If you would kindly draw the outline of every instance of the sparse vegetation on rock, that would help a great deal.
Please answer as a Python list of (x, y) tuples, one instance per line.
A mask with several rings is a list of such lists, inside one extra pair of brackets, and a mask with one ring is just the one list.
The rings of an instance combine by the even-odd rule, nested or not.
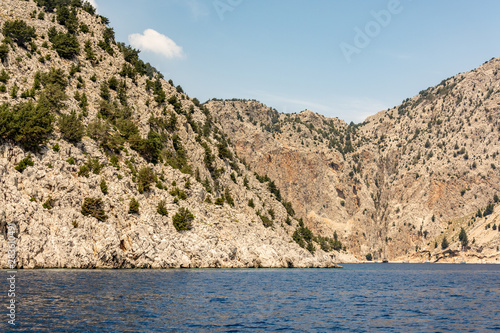
[(192, 223), (194, 219), (194, 216), (187, 208), (181, 207), (178, 212), (174, 215), (172, 219), (173, 223), (174, 226), (177, 231), (190, 230), (192, 229)]
[(108, 216), (105, 214), (103, 206), (103, 202), (101, 198), (94, 198), (86, 197), (88, 198), (84, 198), (84, 202), (81, 209), (81, 213), (85, 216), (91, 216), (95, 218), (100, 221), (104, 221), (108, 219)]

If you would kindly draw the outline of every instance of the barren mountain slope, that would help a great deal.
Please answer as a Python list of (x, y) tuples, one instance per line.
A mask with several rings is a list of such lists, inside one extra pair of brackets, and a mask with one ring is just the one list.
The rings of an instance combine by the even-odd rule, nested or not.
[(96, 14), (93, 8), (78, 1), (57, 1), (71, 5), (53, 8), (54, 0), (33, 1), (5, 0), (0, 3), (0, 57), (0, 230), (2, 234), (0, 266), (7, 267), (7, 225), (16, 226), (18, 267), (155, 267), (331, 267), (335, 261), (355, 260), (346, 254), (318, 244), (334, 241), (316, 238), (290, 214), (271, 188), (269, 181), (258, 177), (241, 162), (208, 109), (166, 80), (152, 66), (141, 61), (136, 50), (114, 40), (114, 31), (107, 25), (107, 19)]
[[(463, 260), (456, 250), (461, 248), (458, 236), (462, 226), (468, 235), (468, 250), (463, 254), (471, 260), (496, 261), (500, 255), (498, 248), (500, 241), (497, 200), (500, 189), (499, 175), (500, 103), (500, 59), (493, 59), (477, 69), (443, 81), (440, 85), (428, 89), (399, 106), (370, 117), (362, 124), (349, 126), (335, 118), (326, 118), (309, 111), (291, 115), (281, 114), (255, 101), (211, 101), (206, 105), (219, 117), (239, 156), (243, 157), (252, 168), (274, 180), (288, 201), (312, 229), (324, 235), (330, 235), (336, 230), (349, 249), (360, 257), (372, 252), (375, 258), (387, 257), (392, 260)], [(492, 214), (479, 218), (491, 203), (494, 208)], [(445, 236), (452, 247), (442, 248), (441, 243)]]

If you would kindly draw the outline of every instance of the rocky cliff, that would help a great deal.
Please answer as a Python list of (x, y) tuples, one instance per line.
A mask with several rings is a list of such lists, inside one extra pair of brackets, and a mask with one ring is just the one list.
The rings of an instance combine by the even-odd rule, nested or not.
[(7, 0), (0, 2), (0, 227), (1, 237), (0, 267), (8, 266), (7, 223), (17, 225), (17, 265), (24, 268), (47, 267), (89, 268), (100, 267), (333, 267), (335, 262), (354, 262), (365, 259), (368, 254), (376, 260), (497, 262), (500, 258), (499, 159), (500, 141), (500, 59), (493, 59), (473, 71), (452, 77), (391, 109), (379, 112), (361, 124), (350, 124), (306, 110), (297, 114), (283, 114), (254, 100), (214, 100), (202, 104), (141, 59), (137, 50), (116, 41), (108, 20), (83, 1)]
[[(500, 114), (500, 59), (493, 59), (474, 70), (448, 79), (393, 108), (374, 115), (361, 124), (347, 124), (335, 118), (327, 118), (307, 110), (297, 114), (282, 114), (255, 101), (211, 101), (206, 105), (221, 120), (225, 132), (231, 139), (238, 154), (260, 173), (269, 175), (281, 190), (286, 200), (291, 202), (297, 213), (313, 231), (327, 236), (337, 232), (349, 249), (361, 259), (369, 253), (377, 259), (410, 260), (497, 262), (500, 257), (500, 226), (498, 203), (499, 186)], [(469, 240), (462, 243), (458, 235), (463, 227)], [(450, 246), (441, 247), (444, 237)]]
[(31, 1), (7, 0), (1, 2), (0, 49), (0, 227), (1, 234), (0, 267), (7, 267), (7, 224), (14, 224), (17, 229), (17, 263), (20, 268), (100, 268), (239, 267), (334, 267), (337, 261), (356, 260), (345, 252), (313, 245), (319, 240), (298, 220), (291, 215), (268, 181), (251, 171), (239, 158), (221, 126), (205, 107), (168, 81), (150, 65), (141, 61), (136, 50), (115, 41), (113, 29), (107, 26), (108, 20), (96, 14), (92, 7), (79, 1)]

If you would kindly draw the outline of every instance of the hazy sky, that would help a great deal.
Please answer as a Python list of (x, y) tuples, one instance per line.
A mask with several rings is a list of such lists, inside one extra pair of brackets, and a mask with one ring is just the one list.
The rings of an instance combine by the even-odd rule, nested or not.
[(334, 116), (348, 121), (361, 122), (368, 116), (393, 106), (450, 76), (473, 69), (493, 57), (500, 56), (500, 1), (427, 0), (408, 1), (262, 0), (95, 0), (99, 14), (109, 18), (117, 39), (141, 50), (141, 58), (161, 71), (165, 77), (182, 86), (185, 92), (203, 102), (214, 97), (256, 99), (283, 112), (291, 113), (309, 109), (327, 116)]

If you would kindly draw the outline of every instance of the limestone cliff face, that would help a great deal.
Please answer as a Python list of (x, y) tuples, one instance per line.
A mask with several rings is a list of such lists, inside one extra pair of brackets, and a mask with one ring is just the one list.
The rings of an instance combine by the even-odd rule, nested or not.
[[(7, 267), (6, 223), (17, 224), (18, 267), (77, 267), (331, 267), (336, 262), (357, 262), (370, 252), (377, 260), (490, 261), (500, 260), (500, 211), (497, 198), (500, 193), (500, 73), (500, 59), (493, 59), (473, 71), (452, 77), (389, 110), (382, 111), (356, 126), (306, 110), (298, 114), (282, 114), (255, 101), (212, 101), (201, 104), (140, 59), (137, 51), (116, 41), (106, 19), (74, 1), (64, 8), (44, 9), (33, 1), (5, 0), (0, 3), (0, 69), (0, 235), (0, 267)], [(2, 29), (18, 19), (36, 31), (25, 43), (15, 38), (21, 26)], [(463, 228), (469, 238), (464, 251), (460, 251), (459, 231)], [(29, 122), (19, 120), (20, 113), (35, 117), (37, 126), (26, 126)], [(139, 204), (138, 211), (130, 208), (134, 198)], [(442, 248), (444, 237), (451, 245)]]
[[(348, 125), (335, 118), (326, 118), (307, 110), (298, 114), (284, 115), (254, 101), (210, 101), (207, 107), (219, 116), (225, 132), (231, 139), (238, 154), (244, 158), (250, 166), (274, 180), (297, 212), (314, 231), (327, 235), (337, 231), (349, 249), (361, 259), (369, 252), (379, 259), (385, 257), (391, 260), (460, 260), (497, 262), (500, 258), (500, 245), (498, 197), (500, 180), (498, 171), (500, 143), (500, 94), (500, 59), (493, 59), (477, 69), (448, 79), (393, 108), (368, 118), (362, 125)], [(456, 255), (461, 246), (458, 237), (461, 227), (466, 230), (469, 240), (467, 251)], [(450, 247), (442, 250), (441, 245), (444, 236), (451, 243)], [(491, 203), (494, 208), (492, 214), (480, 217)]]
[[(119, 181), (113, 181), (120, 172), (113, 167), (107, 167), (98, 175), (92, 175), (88, 178), (77, 177), (77, 168), (64, 161), (69, 157), (75, 158), (77, 162), (86, 160), (76, 147), (60, 142), (60, 152), (46, 151), (33, 157), (35, 165), (20, 173), (13, 168), (24, 153), (21, 149), (7, 145), (0, 147), (0, 176), (2, 189), (0, 199), (0, 219), (9, 223), (15, 223), (19, 229), (17, 245), (19, 268), (161, 268), (216, 267), (328, 267), (341, 258), (324, 253), (313, 256), (293, 242), (285, 229), (280, 227), (274, 229), (266, 228), (249, 209), (238, 209), (201, 202), (206, 192), (197, 182), (188, 190), (188, 199), (179, 204), (174, 204), (174, 197), (166, 191), (155, 188), (144, 194), (138, 193), (135, 185), (127, 175)], [(103, 197), (105, 211), (109, 217), (105, 222), (92, 217), (83, 216), (81, 212), (84, 197)], [(188, 207), (196, 217), (191, 231), (177, 232), (172, 223), (172, 216), (180, 207)], [(140, 214), (128, 214), (129, 197), (134, 197), (140, 202)], [(161, 216), (155, 211), (158, 200), (165, 200), (169, 216)], [(165, 169), (165, 178), (182, 180), (184, 175), (177, 171)], [(104, 197), (99, 186), (101, 179), (108, 179), (109, 194)], [(86, 151), (95, 149), (92, 142), (84, 142)], [(1, 266), (6, 267), (7, 259), (3, 253)], [(49, 201), (52, 208), (43, 208), (43, 203)], [(2, 241), (2, 249), (6, 251), (6, 241)], [(93, 156), (105, 158), (95, 151)], [(49, 162), (53, 167), (47, 169)]]
[[(8, 53), (0, 64), (4, 89), (0, 89), (0, 262), (1, 269), (7, 267), (6, 224), (13, 223), (17, 226), (17, 260), (19, 268), (123, 268), (218, 267), (333, 267), (335, 262), (357, 260), (345, 252), (323, 251), (310, 239), (311, 247), (306, 251), (291, 237), (301, 226), (269, 190), (267, 181), (261, 182), (240, 160), (217, 121), (206, 108), (164, 79), (155, 69), (139, 60), (134, 50), (114, 41), (113, 31), (104, 24), (106, 20), (86, 8), (68, 7), (76, 16), (78, 29), (74, 32), (57, 14), (61, 9), (49, 12), (32, 1), (5, 0), (0, 3), (2, 26), (20, 19), (36, 30), (36, 35), (26, 45), (7, 44)], [(13, 125), (3, 121), (20, 110), (44, 109), (48, 106), (52, 120), (50, 133), (37, 139), (29, 150), (19, 134), (8, 131)], [(62, 57), (52, 36), (58, 32), (75, 36), (80, 50), (71, 56)], [(66, 139), (72, 127), (83, 126), (83, 135), (73, 140)], [(64, 126), (63, 121), (73, 110), (77, 116), (72, 126)], [(189, 226), (183, 229), (173, 223), (178, 217)], [(140, 204), (138, 210), (129, 209), (133, 198)], [(97, 206), (86, 206), (93, 201)], [(0, 41), (6, 37), (0, 33)]]

